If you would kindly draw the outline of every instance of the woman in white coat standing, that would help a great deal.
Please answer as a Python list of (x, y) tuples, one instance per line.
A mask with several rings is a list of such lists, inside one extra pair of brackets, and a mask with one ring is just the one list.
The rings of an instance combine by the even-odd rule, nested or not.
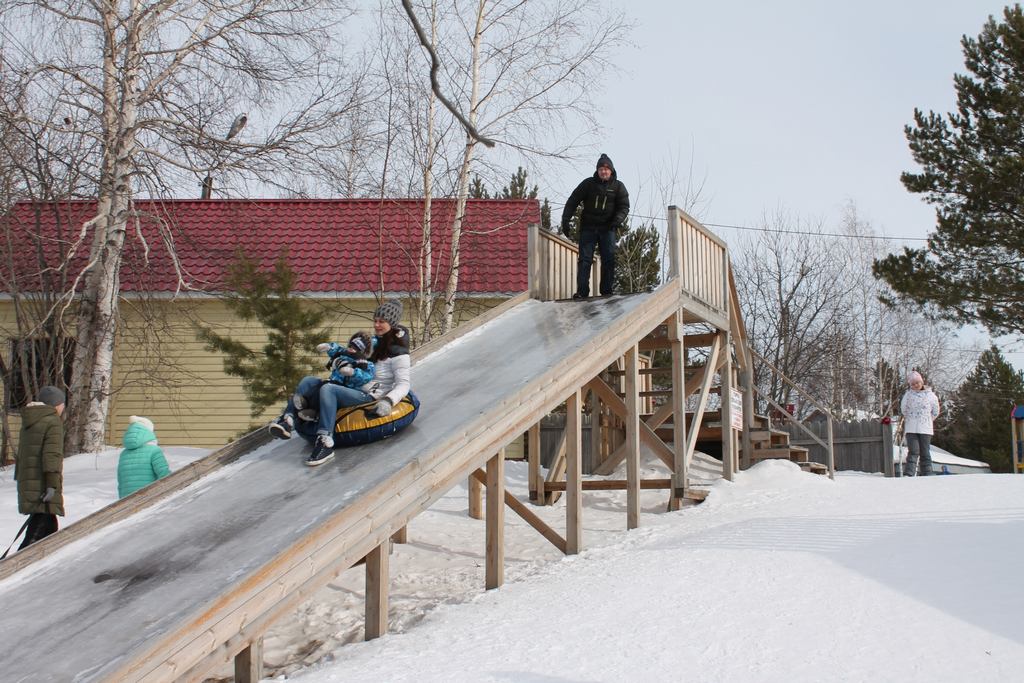
[(904, 422), (904, 431), (908, 451), (903, 476), (933, 475), (930, 442), (933, 435), (933, 421), (939, 415), (940, 409), (937, 397), (931, 388), (925, 387), (922, 376), (916, 371), (911, 371), (907, 377), (909, 388), (904, 394), (901, 400), (901, 412)]

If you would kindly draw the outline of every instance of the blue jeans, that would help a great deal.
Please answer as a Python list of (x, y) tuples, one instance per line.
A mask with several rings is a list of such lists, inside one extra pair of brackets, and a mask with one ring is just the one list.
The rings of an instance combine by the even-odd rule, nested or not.
[(597, 230), (590, 228), (582, 228), (580, 234), (577, 277), (577, 293), (586, 296), (590, 296), (590, 277), (594, 256), (595, 247), (599, 247), (601, 259), (601, 270), (599, 284), (601, 296), (610, 296), (613, 291), (615, 268), (616, 234), (615, 229), (605, 229)]
[[(306, 376), (298, 385), (295, 392), (306, 397), (309, 402), (309, 407), (318, 411), (318, 420), (316, 426), (316, 436), (333, 434), (337, 410), (341, 407), (349, 407), (376, 400), (371, 395), (360, 390), (324, 381), (315, 376)], [(304, 422), (298, 419), (293, 401), (290, 396), (285, 412), (291, 415), (300, 434), (308, 439), (315, 436), (302, 429)]]
[(916, 433), (906, 433), (906, 439), (908, 452), (906, 464), (904, 471), (904, 476), (923, 476), (932, 475), (932, 460), (930, 454), (930, 441), (933, 435)]

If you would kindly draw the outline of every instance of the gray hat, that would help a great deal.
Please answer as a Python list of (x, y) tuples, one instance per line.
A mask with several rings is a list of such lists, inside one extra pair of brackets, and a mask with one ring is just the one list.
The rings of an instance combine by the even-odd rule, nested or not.
[(40, 402), (50, 406), (55, 407), (65, 403), (66, 399), (65, 392), (57, 387), (50, 385), (41, 388), (36, 399)]
[(386, 321), (390, 326), (394, 327), (398, 325), (402, 316), (402, 304), (400, 300), (392, 299), (380, 305), (376, 310), (374, 314), (374, 318)]

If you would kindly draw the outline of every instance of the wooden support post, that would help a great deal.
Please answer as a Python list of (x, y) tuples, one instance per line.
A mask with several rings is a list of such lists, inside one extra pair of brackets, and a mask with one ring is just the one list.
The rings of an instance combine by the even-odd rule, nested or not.
[(484, 519), (483, 504), (483, 485), (472, 477), (468, 478), (468, 513), (469, 517), (479, 520)]
[(640, 442), (640, 405), (638, 379), (638, 352), (635, 344), (626, 351), (624, 358), (625, 372), (625, 401), (626, 405), (625, 428), (625, 444), (627, 451), (627, 529), (639, 528), (640, 505), (639, 464)]
[(408, 530), (407, 525), (397, 530), (391, 537), (391, 539), (394, 543), (403, 544), (408, 543)]
[[(749, 354), (745, 354), (745, 364), (742, 370), (743, 411), (742, 452), (741, 469), (748, 469), (751, 465), (752, 442), (749, 434), (754, 428), (754, 403), (753, 388), (754, 376)], [(745, 342), (737, 339), (736, 344)]]
[(261, 637), (249, 643), (247, 647), (237, 654), (234, 659), (234, 679), (236, 683), (258, 683), (263, 677), (263, 638)]
[(830, 479), (834, 480), (835, 469), (834, 456), (834, 447), (833, 420), (830, 412), (827, 416), (827, 441), (828, 445), (827, 452), (827, 464)]
[(365, 640), (372, 640), (385, 634), (388, 629), (388, 598), (389, 576), (389, 540), (372, 549), (365, 559)]
[(528, 478), (529, 500), (537, 504), (543, 504), (543, 500), (539, 499), (538, 492), (543, 488), (543, 478), (541, 475), (541, 467), (540, 463), (541, 459), (541, 444), (540, 425), (539, 422), (530, 427), (527, 434), (528, 468)]
[(881, 439), (881, 450), (883, 462), (883, 468), (884, 476), (890, 478), (895, 477), (894, 450), (894, 442), (893, 427), (890, 420), (887, 418), (880, 423)]
[(720, 373), (721, 387), (720, 397), (722, 432), (722, 458), (723, 476), (726, 480), (733, 481), (735, 472), (735, 460), (733, 432), (731, 421), (732, 417), (731, 402), (731, 390), (733, 386), (732, 371), (732, 354), (730, 332), (720, 332), (722, 340), (721, 345), (722, 351), (725, 355), (725, 363)]
[[(506, 490), (504, 494), (505, 504), (515, 512), (525, 521), (562, 552), (566, 553), (566, 544), (564, 539), (526, 506)], [(486, 477), (483, 471), (478, 469), (471, 475), (486, 484)], [(564, 490), (565, 482), (558, 482)]]
[(503, 536), (505, 500), (504, 492), (504, 449), (487, 461), (486, 472), (486, 545), (485, 574), (486, 590), (497, 588), (503, 584), (504, 574), (504, 540)]
[(688, 465), (686, 457), (686, 401), (687, 395), (685, 389), (685, 342), (681, 311), (677, 311), (668, 322), (668, 334), (671, 344), (671, 362), (673, 438), (672, 492), (670, 496), (669, 509), (677, 509), (688, 487)]
[(566, 541), (567, 545), (566, 554), (577, 554), (582, 548), (582, 488), (581, 457), (581, 419), (580, 390), (576, 389), (566, 400)]

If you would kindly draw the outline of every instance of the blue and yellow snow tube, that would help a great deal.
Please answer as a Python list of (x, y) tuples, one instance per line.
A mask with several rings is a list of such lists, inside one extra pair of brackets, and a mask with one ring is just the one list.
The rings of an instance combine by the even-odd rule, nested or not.
[(411, 392), (394, 406), (390, 415), (386, 417), (379, 417), (372, 410), (376, 402), (341, 408), (337, 411), (334, 438), (335, 447), (357, 446), (377, 441), (394, 435), (412, 423), (418, 413), (420, 405), (418, 398)]

